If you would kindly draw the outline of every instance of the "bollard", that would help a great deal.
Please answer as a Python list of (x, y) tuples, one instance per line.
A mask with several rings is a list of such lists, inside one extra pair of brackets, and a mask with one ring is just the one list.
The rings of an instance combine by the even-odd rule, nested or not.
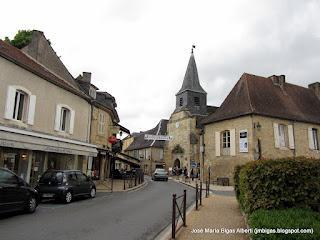
[(123, 176), (124, 183), (123, 188), (124, 191), (126, 189), (125, 182), (125, 176)]
[(200, 207), (202, 204), (202, 183), (200, 180)]
[(176, 194), (173, 194), (172, 207), (172, 239), (175, 239), (175, 235), (176, 229), (175, 230), (176, 226), (175, 224), (176, 218), (176, 209), (175, 205), (176, 201)]
[(206, 193), (205, 197), (208, 198), (208, 180), (206, 180)]
[(184, 222), (183, 226), (186, 227), (186, 190), (184, 190), (184, 194), (183, 201), (184, 205), (183, 203), (183, 224)]
[(198, 210), (198, 182), (196, 185), (196, 210)]

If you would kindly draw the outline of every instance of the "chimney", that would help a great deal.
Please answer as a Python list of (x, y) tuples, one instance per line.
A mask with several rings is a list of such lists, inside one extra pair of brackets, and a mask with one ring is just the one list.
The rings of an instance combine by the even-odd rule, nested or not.
[(82, 79), (80, 79), (84, 82), (91, 83), (91, 72), (83, 72)]
[(319, 82), (315, 82), (315, 83), (310, 84), (309, 83), (308, 88), (312, 90), (318, 98), (320, 101), (320, 84)]
[(273, 75), (269, 77), (272, 81), (274, 85), (281, 86), (279, 87), (283, 88), (285, 81), (285, 75)]

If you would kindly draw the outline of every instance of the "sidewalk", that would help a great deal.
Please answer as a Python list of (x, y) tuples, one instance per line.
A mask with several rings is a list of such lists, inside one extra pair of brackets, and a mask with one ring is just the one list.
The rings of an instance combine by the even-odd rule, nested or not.
[[(231, 240), (249, 240), (249, 235), (242, 233), (238, 233), (236, 232), (238, 228), (247, 229), (244, 218), (240, 212), (239, 205), (234, 194), (233, 186), (223, 186), (211, 185), (210, 190), (214, 192), (206, 199), (203, 191), (202, 206), (199, 207), (199, 211), (194, 210), (189, 214), (187, 216), (187, 227), (181, 229), (177, 234), (177, 239), (184, 240), (205, 239), (216, 240), (222, 240), (226, 239)], [(195, 187), (196, 181), (188, 183), (180, 182)], [(193, 233), (194, 230), (198, 230), (198, 233)], [(202, 188), (206, 188), (204, 184)], [(235, 234), (231, 232), (235, 230)]]

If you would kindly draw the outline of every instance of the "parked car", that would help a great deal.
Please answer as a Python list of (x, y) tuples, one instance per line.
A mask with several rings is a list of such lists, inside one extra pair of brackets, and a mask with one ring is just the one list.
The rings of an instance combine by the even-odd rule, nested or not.
[(160, 169), (155, 169), (155, 171), (152, 175), (152, 180), (156, 181), (157, 180), (163, 180), (168, 181), (168, 172), (164, 169), (162, 169), (158, 168)]
[(24, 210), (29, 213), (31, 213), (35, 211), (39, 201), (39, 197), (38, 192), (34, 189), (27, 183), (21, 178), (16, 175), (16, 174), (9, 170), (4, 168), (0, 168), (0, 213), (10, 212), (13, 211)]
[(52, 199), (61, 200), (66, 203), (70, 203), (75, 197), (82, 196), (88, 196), (92, 198), (96, 197), (96, 188), (95, 184), (92, 179), (80, 171), (76, 170), (48, 170), (42, 175), (36, 188), (40, 195), (41, 199)]

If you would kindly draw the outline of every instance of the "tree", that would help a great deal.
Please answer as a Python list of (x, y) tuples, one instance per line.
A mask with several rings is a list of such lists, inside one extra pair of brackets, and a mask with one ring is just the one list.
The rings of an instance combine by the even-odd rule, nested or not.
[(31, 42), (32, 38), (32, 30), (19, 30), (17, 34), (15, 35), (14, 39), (11, 40), (7, 37), (5, 37), (4, 41), (20, 49), (26, 46)]

